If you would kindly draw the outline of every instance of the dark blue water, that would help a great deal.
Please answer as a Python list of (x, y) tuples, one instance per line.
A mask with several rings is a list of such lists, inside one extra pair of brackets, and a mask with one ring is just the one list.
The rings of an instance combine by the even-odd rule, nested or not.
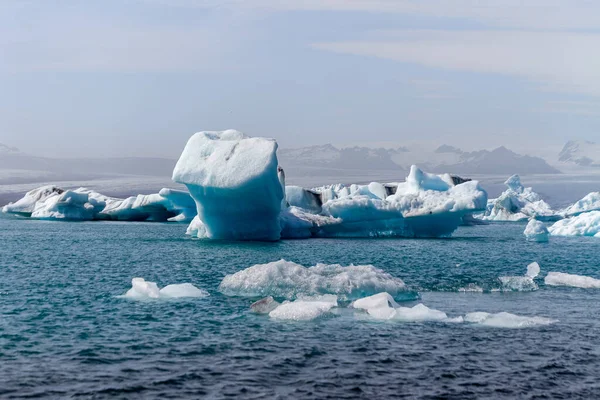
[[(528, 243), (522, 238), (523, 224), (505, 224), (460, 228), (452, 239), (438, 240), (388, 239), (376, 240), (310, 240), (273, 243), (223, 243), (205, 242), (184, 237), (184, 225), (141, 223), (66, 223), (0, 218), (0, 398), (201, 398), (384, 398), (600, 398), (600, 290), (546, 287), (541, 279), (539, 291), (511, 293), (457, 293), (457, 289), (472, 283), (489, 290), (499, 287), (497, 276), (522, 275), (528, 262), (539, 261), (543, 277), (549, 270), (600, 277), (600, 238), (553, 238), (549, 244)], [(223, 296), (216, 289), (225, 274), (282, 258), (308, 266), (318, 263), (372, 264), (398, 277), (421, 292), (421, 302), (455, 317), (473, 311), (504, 312), (559, 319), (554, 325), (516, 329), (491, 328), (467, 324), (376, 322), (343, 310), (328, 317), (306, 322), (283, 322), (249, 312), (250, 299)], [(131, 278), (139, 276), (163, 286), (172, 283), (189, 282), (210, 292), (207, 298), (167, 301), (138, 302), (116, 297), (131, 287)]]

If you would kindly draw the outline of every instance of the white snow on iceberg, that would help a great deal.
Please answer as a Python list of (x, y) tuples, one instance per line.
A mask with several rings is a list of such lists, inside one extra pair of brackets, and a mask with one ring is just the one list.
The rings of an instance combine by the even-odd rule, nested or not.
[(142, 278), (132, 278), (132, 287), (121, 297), (139, 300), (176, 298), (200, 298), (210, 296), (207, 291), (200, 289), (189, 283), (167, 285), (160, 290), (155, 282), (146, 281)]
[(600, 211), (590, 211), (565, 219), (555, 222), (549, 229), (550, 234), (554, 236), (591, 236), (600, 237)]
[(518, 175), (512, 175), (505, 183), (509, 188), (497, 198), (488, 200), (487, 208), (482, 219), (490, 221), (521, 221), (533, 218), (541, 220), (556, 220), (562, 218), (536, 193), (529, 187), (525, 188), (522, 184)]
[(527, 241), (540, 242), (548, 242), (549, 238), (549, 232), (547, 228), (543, 222), (533, 219), (531, 219), (528, 223), (524, 231), (524, 235)]
[(558, 272), (549, 272), (544, 281), (546, 285), (555, 286), (565, 286), (581, 288), (600, 288), (600, 279), (596, 279), (591, 277)]
[(352, 265), (348, 266), (319, 264), (307, 268), (301, 265), (284, 260), (280, 260), (272, 263), (255, 265), (246, 269), (224, 277), (219, 287), (219, 291), (228, 296), (261, 297), (272, 296), (276, 298), (294, 299), (299, 297), (332, 294), (337, 296), (341, 299), (354, 299), (384, 291), (396, 296), (403, 294), (414, 298), (414, 294), (408, 291), (403, 281), (371, 265), (356, 266)]

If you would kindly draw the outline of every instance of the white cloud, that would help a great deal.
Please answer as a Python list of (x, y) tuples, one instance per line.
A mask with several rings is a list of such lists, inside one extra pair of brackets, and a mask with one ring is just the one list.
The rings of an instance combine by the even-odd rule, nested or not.
[(508, 31), (504, 30), (488, 31), (409, 30), (391, 32), (380, 32), (364, 40), (313, 44), (315, 48), (340, 53), (375, 57), (422, 65), (427, 67), (463, 71), (502, 74), (526, 78), (554, 91), (566, 91), (600, 96), (600, 33), (578, 33), (527, 31)]

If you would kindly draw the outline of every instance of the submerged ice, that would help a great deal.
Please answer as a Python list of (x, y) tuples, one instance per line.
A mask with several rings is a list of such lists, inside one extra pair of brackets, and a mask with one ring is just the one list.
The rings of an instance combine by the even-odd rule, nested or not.
[(540, 265), (536, 262), (531, 262), (527, 267), (527, 271), (525, 276), (504, 276), (498, 278), (502, 285), (502, 291), (534, 291), (538, 289), (538, 285), (535, 283), (534, 279), (539, 275), (540, 271)]

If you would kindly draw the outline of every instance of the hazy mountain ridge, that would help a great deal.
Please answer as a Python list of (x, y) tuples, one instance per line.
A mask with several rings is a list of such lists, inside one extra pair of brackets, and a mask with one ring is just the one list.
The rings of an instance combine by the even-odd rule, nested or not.
[(589, 141), (572, 140), (567, 142), (558, 155), (558, 161), (564, 163), (573, 164), (584, 167), (600, 167), (600, 144)]
[(490, 151), (486, 150), (467, 152), (451, 145), (443, 144), (433, 151), (427, 150), (412, 150), (405, 147), (400, 147), (391, 149), (383, 148), (374, 148), (357, 146), (342, 148), (327, 144), (320, 146), (314, 146), (292, 149), (281, 149), (278, 153), (278, 158), (283, 166), (312, 168), (319, 167), (334, 169), (379, 170), (408, 170), (412, 164), (416, 164), (427, 170), (440, 173), (445, 172), (460, 174), (555, 174), (561, 172), (550, 165), (542, 158), (518, 154), (502, 146)]

